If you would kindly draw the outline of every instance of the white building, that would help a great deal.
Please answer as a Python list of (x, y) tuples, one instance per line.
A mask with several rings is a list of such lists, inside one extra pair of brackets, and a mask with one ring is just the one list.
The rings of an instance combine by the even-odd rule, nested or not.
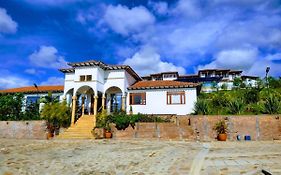
[[(39, 102), (39, 99), (43, 97), (45, 97), (49, 95), (48, 93), (51, 93), (53, 99), (62, 100), (63, 98), (63, 93), (64, 87), (60, 85), (61, 86), (33, 86), (14, 88), (4, 90), (0, 90), (0, 93), (11, 94), (19, 93), (23, 93), (23, 105), (22, 110), (25, 110), (27, 106), (28, 106), (33, 103)], [(41, 103), (39, 109), (41, 109), (42, 105)]]
[(161, 80), (149, 81), (143, 81), (131, 67), (126, 65), (108, 65), (100, 61), (85, 61), (87, 62), (68, 63), (72, 68), (62, 69), (59, 70), (65, 74), (64, 92), (67, 102), (73, 107), (72, 116), (78, 111), (82, 109), (82, 113), (96, 114), (104, 108), (109, 112), (122, 109), (128, 113), (131, 111), (132, 113), (157, 114), (173, 114), (182, 115), (192, 113), (197, 98), (196, 83), (181, 82), (173, 80), (173, 73), (163, 75)]

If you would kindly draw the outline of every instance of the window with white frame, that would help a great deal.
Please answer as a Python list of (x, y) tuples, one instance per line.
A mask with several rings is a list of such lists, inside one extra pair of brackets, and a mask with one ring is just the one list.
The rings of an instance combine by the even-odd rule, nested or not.
[(167, 104), (185, 104), (185, 93), (184, 91), (181, 91), (177, 92), (167, 92)]

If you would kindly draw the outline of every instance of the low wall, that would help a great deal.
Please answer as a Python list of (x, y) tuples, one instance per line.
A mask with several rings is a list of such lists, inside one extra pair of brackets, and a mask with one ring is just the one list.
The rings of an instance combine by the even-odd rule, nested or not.
[(173, 123), (137, 123), (135, 129), (133, 129), (130, 127), (123, 131), (113, 130), (113, 138), (118, 139), (146, 138), (151, 139), (151, 138), (162, 139), (174, 139), (179, 140), (186, 139), (190, 140), (211, 141), (216, 139), (217, 135), (213, 128), (216, 122), (220, 120), (225, 120), (228, 127), (228, 140), (234, 141), (239, 134), (243, 140), (245, 135), (250, 135), (252, 140), (281, 140), (281, 115), (262, 115), (228, 116), (196, 116), (188, 115), (186, 116), (174, 116)]
[(46, 122), (41, 120), (39, 121), (0, 121), (0, 138), (6, 138), (33, 139), (46, 139)]
[(281, 140), (281, 115), (246, 115), (244, 116), (188, 116), (191, 122), (191, 125), (194, 131), (194, 134), (198, 139), (207, 141), (215, 139), (217, 135), (213, 128), (216, 122), (220, 120), (225, 120), (228, 127), (228, 140), (236, 140), (237, 135), (240, 135), (243, 139), (245, 135), (250, 135), (252, 140)]

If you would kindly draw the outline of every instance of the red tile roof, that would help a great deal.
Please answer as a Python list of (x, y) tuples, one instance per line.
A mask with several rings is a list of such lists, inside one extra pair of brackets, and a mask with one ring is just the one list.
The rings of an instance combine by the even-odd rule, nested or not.
[(38, 86), (38, 89), (33, 86), (23, 87), (18, 88), (14, 88), (2, 90), (0, 90), (0, 93), (35, 93), (50, 92), (50, 91), (53, 92), (63, 92), (64, 90), (64, 86), (58, 85), (54, 86)]
[(160, 81), (160, 80), (158, 81), (140, 81), (136, 83), (128, 88), (129, 90), (142, 89), (163, 89), (176, 88), (180, 88), (195, 87), (199, 85), (200, 84), (195, 83), (185, 82), (176, 81), (164, 80)]

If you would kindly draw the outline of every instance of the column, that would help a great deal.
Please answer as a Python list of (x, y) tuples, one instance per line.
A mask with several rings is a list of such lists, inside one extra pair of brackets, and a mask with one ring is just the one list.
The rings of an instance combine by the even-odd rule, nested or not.
[(102, 99), (102, 108), (104, 111), (105, 107), (105, 103), (106, 99), (105, 94), (103, 94)]
[(97, 106), (98, 100), (98, 96), (95, 96), (94, 99), (94, 114), (96, 117), (97, 113)]
[(82, 100), (82, 116), (84, 116), (85, 106), (85, 97), (83, 95)]
[(122, 95), (122, 106), (121, 107), (122, 111), (125, 111), (126, 113), (126, 95)]
[(78, 97), (74, 96), (72, 98), (72, 111), (71, 122), (71, 126), (75, 125), (74, 124), (75, 117), (76, 103), (77, 98)]

